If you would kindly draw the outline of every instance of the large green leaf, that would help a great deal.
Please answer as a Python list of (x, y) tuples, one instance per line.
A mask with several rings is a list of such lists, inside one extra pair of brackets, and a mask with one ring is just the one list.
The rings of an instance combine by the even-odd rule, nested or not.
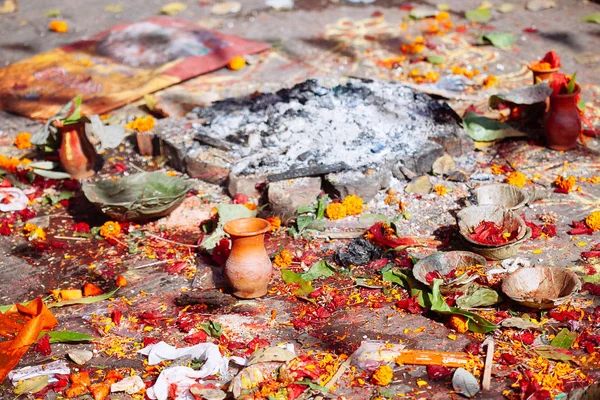
[(321, 277), (326, 277), (334, 275), (334, 270), (326, 260), (322, 260), (317, 262), (305, 273), (300, 275), (304, 280), (309, 281), (317, 279)]
[(572, 332), (564, 327), (555, 337), (551, 342), (551, 346), (561, 348), (566, 350), (570, 349), (573, 344), (578, 336), (577, 332)]
[(485, 44), (490, 43), (494, 46), (502, 49), (506, 49), (511, 47), (516, 41), (516, 37), (509, 33), (505, 32), (489, 32), (480, 36), (478, 40), (479, 44)]
[(48, 332), (41, 332), (39, 335), (38, 340), (43, 336), (47, 334), (50, 336), (50, 343), (60, 343), (81, 342), (90, 341), (94, 340), (94, 337), (90, 335), (76, 332), (62, 331), (52, 331)]
[(497, 292), (491, 289), (484, 287), (478, 287), (471, 293), (467, 293), (463, 295), (456, 299), (456, 305), (460, 308), (470, 308), (488, 306), (493, 305), (499, 302), (500, 298)]
[(301, 215), (297, 217), (297, 229), (299, 233), (302, 233), (316, 218), (314, 215), (310, 214), (306, 215)]
[(49, 308), (60, 307), (79, 304), (91, 304), (106, 300), (114, 296), (118, 289), (119, 288), (107, 293), (95, 296), (82, 297), (82, 298), (57, 302), (49, 303), (45, 305)]
[(535, 85), (521, 87), (514, 89), (507, 93), (492, 95), (489, 100), (488, 103), (491, 108), (495, 108), (503, 102), (508, 102), (521, 105), (530, 105), (543, 102), (553, 93), (552, 89), (544, 83), (540, 83)]
[(550, 346), (539, 346), (534, 349), (537, 354), (547, 359), (559, 361), (569, 361), (573, 360), (572, 354), (568, 351), (564, 349), (556, 347)]
[(299, 274), (287, 269), (283, 269), (281, 272), (282, 274), (282, 278), (284, 282), (289, 284), (292, 283), (299, 284), (299, 289), (294, 293), (303, 297), (307, 296), (314, 291), (311, 282), (306, 280)]
[(477, 8), (479, 9), (469, 10), (465, 12), (465, 17), (470, 21), (482, 23), (486, 23), (490, 21), (492, 18), (491, 10), (483, 8)]
[(463, 119), (463, 124), (467, 134), (474, 140), (484, 142), (497, 140), (512, 137), (521, 137), (526, 136), (525, 134), (516, 130), (510, 126), (497, 120), (493, 120), (473, 112), (468, 112)]

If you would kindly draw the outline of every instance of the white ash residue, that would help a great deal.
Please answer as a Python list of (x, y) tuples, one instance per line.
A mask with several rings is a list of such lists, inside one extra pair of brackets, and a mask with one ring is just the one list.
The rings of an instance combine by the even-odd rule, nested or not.
[(205, 123), (194, 125), (202, 134), (229, 142), (232, 146), (232, 172), (239, 174), (264, 174), (284, 172), (291, 169), (307, 167), (313, 165), (329, 165), (344, 161), (352, 169), (361, 170), (384, 165), (388, 167), (398, 161), (416, 154), (429, 137), (460, 136), (462, 129), (456, 121), (455, 115), (448, 105), (404, 85), (390, 82), (354, 80), (330, 89), (320, 85), (314, 80), (308, 80), (291, 88), (247, 98), (224, 100), (209, 108), (196, 108), (188, 118), (206, 118)]

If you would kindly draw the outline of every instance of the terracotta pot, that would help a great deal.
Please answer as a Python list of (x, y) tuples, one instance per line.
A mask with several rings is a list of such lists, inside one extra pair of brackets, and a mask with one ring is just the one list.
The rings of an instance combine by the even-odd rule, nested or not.
[(271, 228), (270, 223), (266, 220), (258, 218), (243, 218), (227, 222), (224, 226), (224, 231), (231, 236), (232, 244), (231, 252), (225, 264), (225, 275), (234, 290), (234, 295), (241, 298), (255, 298), (263, 296), (267, 293), (267, 287), (272, 275), (272, 265), (264, 245), (264, 236)]
[(136, 132), (136, 136), (138, 148), (140, 155), (145, 156), (153, 156), (153, 144), (154, 134), (148, 134), (140, 132)]
[(533, 75), (533, 83), (534, 85), (541, 82), (542, 81), (551, 79), (553, 74), (559, 71), (560, 67), (555, 68), (551, 69), (538, 69), (531, 65), (527, 67), (532, 71)]
[(57, 127), (61, 137), (61, 144), (59, 152), (59, 158), (61, 165), (66, 172), (70, 174), (72, 179), (82, 179), (90, 177), (95, 174), (94, 167), (96, 159), (96, 151), (88, 139), (85, 133), (85, 121), (75, 124)]
[(580, 115), (576, 103), (576, 98), (580, 91), (578, 84), (573, 94), (563, 94), (550, 96), (549, 107), (545, 119), (545, 131), (547, 144), (549, 148), (556, 150), (568, 150), (574, 148), (580, 135), (582, 127)]

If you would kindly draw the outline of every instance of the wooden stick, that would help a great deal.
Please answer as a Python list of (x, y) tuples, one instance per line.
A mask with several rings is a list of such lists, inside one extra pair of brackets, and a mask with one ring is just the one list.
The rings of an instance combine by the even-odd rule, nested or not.
[(85, 241), (89, 240), (88, 238), (78, 237), (74, 237), (58, 236), (54, 236), (55, 239), (71, 240), (80, 241)]
[(491, 380), (492, 364), (494, 352), (494, 342), (493, 338), (488, 338), (483, 342), (483, 346), (487, 346), (486, 358), (485, 363), (483, 376), (482, 385), (484, 391), (489, 391), (490, 389)]
[(133, 269), (140, 269), (148, 267), (162, 264), (167, 263), (174, 260), (164, 260), (160, 261), (157, 261), (152, 263), (146, 264), (139, 266), (134, 267)]

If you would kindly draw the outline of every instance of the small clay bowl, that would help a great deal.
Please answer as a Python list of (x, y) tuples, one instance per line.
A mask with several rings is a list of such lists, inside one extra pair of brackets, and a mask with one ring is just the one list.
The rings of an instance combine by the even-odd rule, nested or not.
[(475, 194), (479, 205), (485, 205), (500, 206), (510, 210), (515, 210), (524, 206), (529, 201), (529, 197), (523, 189), (509, 184), (492, 184), (481, 186), (475, 189)]
[[(495, 261), (502, 260), (514, 257), (519, 251), (524, 242), (531, 237), (532, 231), (529, 227), (526, 227), (525, 235), (518, 240), (505, 245), (497, 246), (476, 245), (473, 241), (467, 241), (467, 244), (472, 251), (486, 258), (486, 259)], [(463, 238), (467, 239), (463, 234)]]
[[(426, 279), (426, 275), (430, 272), (437, 271), (443, 276), (449, 273), (454, 269), (461, 267), (480, 265), (486, 266), (486, 259), (479, 255), (471, 252), (463, 251), (451, 251), (447, 252), (442, 252), (433, 254), (418, 261), (413, 268), (413, 274), (416, 279), (422, 283), (429, 286), (429, 284)], [(471, 284), (474, 279), (466, 279), (459, 277), (452, 281), (439, 286), (442, 293), (449, 293), (458, 291), (462, 291)]]
[(546, 80), (550, 80), (554, 74), (560, 70), (560, 67), (549, 69), (543, 70), (536, 67), (535, 63), (528, 64), (528, 68), (533, 74), (533, 83), (534, 85)]
[[(502, 207), (486, 205), (487, 206), (473, 206), (467, 207), (457, 213), (457, 221), (460, 233), (468, 243), (479, 248), (483, 248), (487, 247), (492, 248), (502, 247), (519, 242), (526, 235), (527, 227), (524, 221), (513, 212)], [(511, 232), (517, 229), (517, 235), (513, 240), (505, 245), (493, 245), (480, 243), (471, 239), (469, 235), (475, 227), (477, 227), (483, 221), (488, 221), (503, 225)]]
[(521, 268), (503, 278), (502, 287), (503, 292), (512, 300), (520, 304), (537, 309), (549, 309), (565, 303), (576, 293), (581, 289), (581, 282), (575, 273), (562, 267), (537, 266), (530, 268)]

